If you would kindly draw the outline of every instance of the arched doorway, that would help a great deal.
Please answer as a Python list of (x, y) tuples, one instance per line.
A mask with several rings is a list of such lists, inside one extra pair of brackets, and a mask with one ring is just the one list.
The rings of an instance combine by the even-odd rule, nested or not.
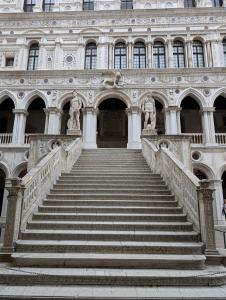
[[(165, 118), (163, 110), (163, 106), (162, 103), (155, 99), (156, 115), (156, 129), (158, 134), (165, 134)], [(145, 117), (144, 112), (142, 112), (141, 125), (142, 130), (144, 129), (144, 125)]]
[[(61, 119), (61, 134), (67, 134), (68, 124), (67, 126), (68, 122), (69, 118), (70, 118), (69, 114), (70, 106), (70, 100), (64, 104), (63, 109), (62, 107), (63, 113)], [(80, 112), (80, 129), (83, 130), (83, 114), (81, 109)], [(82, 107), (83, 109), (83, 104)]]
[(44, 133), (45, 131), (45, 126), (46, 116), (44, 111), (45, 107), (45, 102), (40, 98), (36, 98), (36, 99), (32, 101), (28, 108), (28, 114), (26, 123), (26, 127), (25, 132), (28, 133)]
[(0, 105), (0, 133), (11, 133), (13, 132), (14, 118), (13, 110), (14, 108), (14, 103), (10, 98), (6, 98)]
[(222, 96), (220, 96), (215, 100), (214, 105), (215, 109), (214, 116), (215, 132), (218, 133), (226, 133), (226, 98)]
[(181, 104), (182, 111), (181, 109), (181, 133), (202, 133), (202, 122), (200, 112), (200, 107), (198, 103), (191, 97), (185, 97)]
[(97, 143), (98, 147), (103, 148), (126, 148), (128, 140), (128, 120), (126, 112), (127, 105), (124, 102), (118, 99), (107, 99), (102, 102), (99, 106), (99, 110), (97, 122), (97, 132), (98, 130)]
[(1, 215), (3, 204), (4, 195), (5, 187), (5, 180), (6, 176), (4, 171), (1, 168), (0, 171), (0, 217)]

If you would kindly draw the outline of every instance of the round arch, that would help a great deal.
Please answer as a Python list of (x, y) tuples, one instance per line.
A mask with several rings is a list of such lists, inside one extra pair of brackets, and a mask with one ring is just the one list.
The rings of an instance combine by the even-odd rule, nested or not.
[(130, 108), (131, 104), (131, 102), (130, 97), (126, 94), (120, 91), (109, 92), (109, 90), (107, 90), (97, 95), (94, 100), (94, 108), (98, 108), (101, 103), (102, 102), (108, 99), (116, 99), (120, 100), (126, 104), (127, 108)]
[(201, 163), (194, 163), (193, 165), (192, 163), (193, 169), (194, 172), (194, 169), (199, 170), (205, 174), (208, 180), (213, 180), (215, 179), (215, 175), (213, 171), (210, 167), (205, 164)]

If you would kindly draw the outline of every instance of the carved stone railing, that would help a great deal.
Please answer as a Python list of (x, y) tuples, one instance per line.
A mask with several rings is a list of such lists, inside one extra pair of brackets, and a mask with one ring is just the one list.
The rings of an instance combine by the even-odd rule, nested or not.
[(171, 151), (164, 146), (157, 148), (153, 143), (146, 139), (142, 139), (142, 147), (143, 155), (153, 172), (159, 173), (163, 178), (175, 196), (175, 198), (182, 207), (188, 218), (193, 224), (195, 231), (201, 234), (202, 241), (205, 243), (206, 249), (206, 254), (217, 254), (216, 248), (214, 228), (214, 219), (212, 201), (213, 203), (213, 189), (211, 189), (209, 181), (199, 181), (195, 175), (180, 161), (177, 158)]
[(203, 134), (201, 133), (193, 133), (189, 134), (182, 134), (185, 135), (189, 136), (191, 139), (191, 144), (203, 144)]
[(13, 135), (12, 133), (0, 133), (0, 144), (8, 144), (12, 143), (12, 139)]
[(215, 135), (215, 139), (216, 143), (224, 145), (226, 145), (226, 133), (218, 133), (216, 134)]
[(64, 149), (63, 145), (57, 146), (51, 151), (38, 163), (36, 167), (32, 168), (22, 180), (16, 179), (7, 179), (6, 189), (9, 191), (6, 222), (6, 226), (4, 238), (3, 248), (6, 251), (13, 251), (15, 241), (18, 237), (19, 231), (24, 230), (28, 221), (40, 203), (48, 193), (62, 172), (66, 171), (70, 171), (72, 167), (80, 155), (82, 147), (82, 142), (81, 138), (77, 138)]

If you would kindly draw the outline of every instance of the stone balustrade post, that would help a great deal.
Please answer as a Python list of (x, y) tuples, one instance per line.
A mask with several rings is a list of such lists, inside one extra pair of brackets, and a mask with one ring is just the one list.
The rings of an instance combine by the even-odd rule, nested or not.
[(6, 222), (4, 238), (3, 245), (3, 251), (9, 253), (10, 253), (15, 250), (14, 249), (14, 244), (15, 242), (18, 238), (20, 226), (22, 207), (23, 188), (21, 185), (21, 179), (17, 178), (8, 178), (5, 183), (5, 187), (8, 192), (8, 194), (7, 201), (8, 199), (7, 207)]
[(202, 180), (204, 181), (200, 181), (200, 186), (197, 190), (197, 192), (199, 207), (200, 224), (201, 236), (202, 240), (205, 244), (206, 247), (205, 252), (206, 255), (216, 255), (219, 253), (216, 249), (215, 233), (214, 226), (214, 222), (213, 203), (214, 199), (213, 195), (214, 189), (210, 188), (210, 182), (207, 180)]

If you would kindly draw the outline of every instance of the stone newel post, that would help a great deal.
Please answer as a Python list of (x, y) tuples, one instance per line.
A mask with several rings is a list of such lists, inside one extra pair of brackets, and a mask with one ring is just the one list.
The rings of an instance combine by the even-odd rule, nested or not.
[(206, 247), (205, 254), (210, 255), (215, 255), (219, 253), (216, 249), (215, 233), (214, 228), (213, 202), (214, 199), (213, 196), (214, 189), (210, 188), (210, 182), (207, 180), (202, 180), (204, 181), (200, 181), (200, 186), (197, 191), (198, 195), (199, 208), (200, 220), (200, 224), (202, 240), (205, 243)]
[(5, 187), (9, 193), (7, 198), (8, 200), (7, 208), (6, 223), (4, 238), (3, 245), (3, 251), (11, 253), (14, 249), (14, 243), (18, 237), (19, 231), (21, 214), (22, 202), (23, 189), (21, 185), (21, 179), (15, 178), (9, 178), (7, 179), (6, 180)]

